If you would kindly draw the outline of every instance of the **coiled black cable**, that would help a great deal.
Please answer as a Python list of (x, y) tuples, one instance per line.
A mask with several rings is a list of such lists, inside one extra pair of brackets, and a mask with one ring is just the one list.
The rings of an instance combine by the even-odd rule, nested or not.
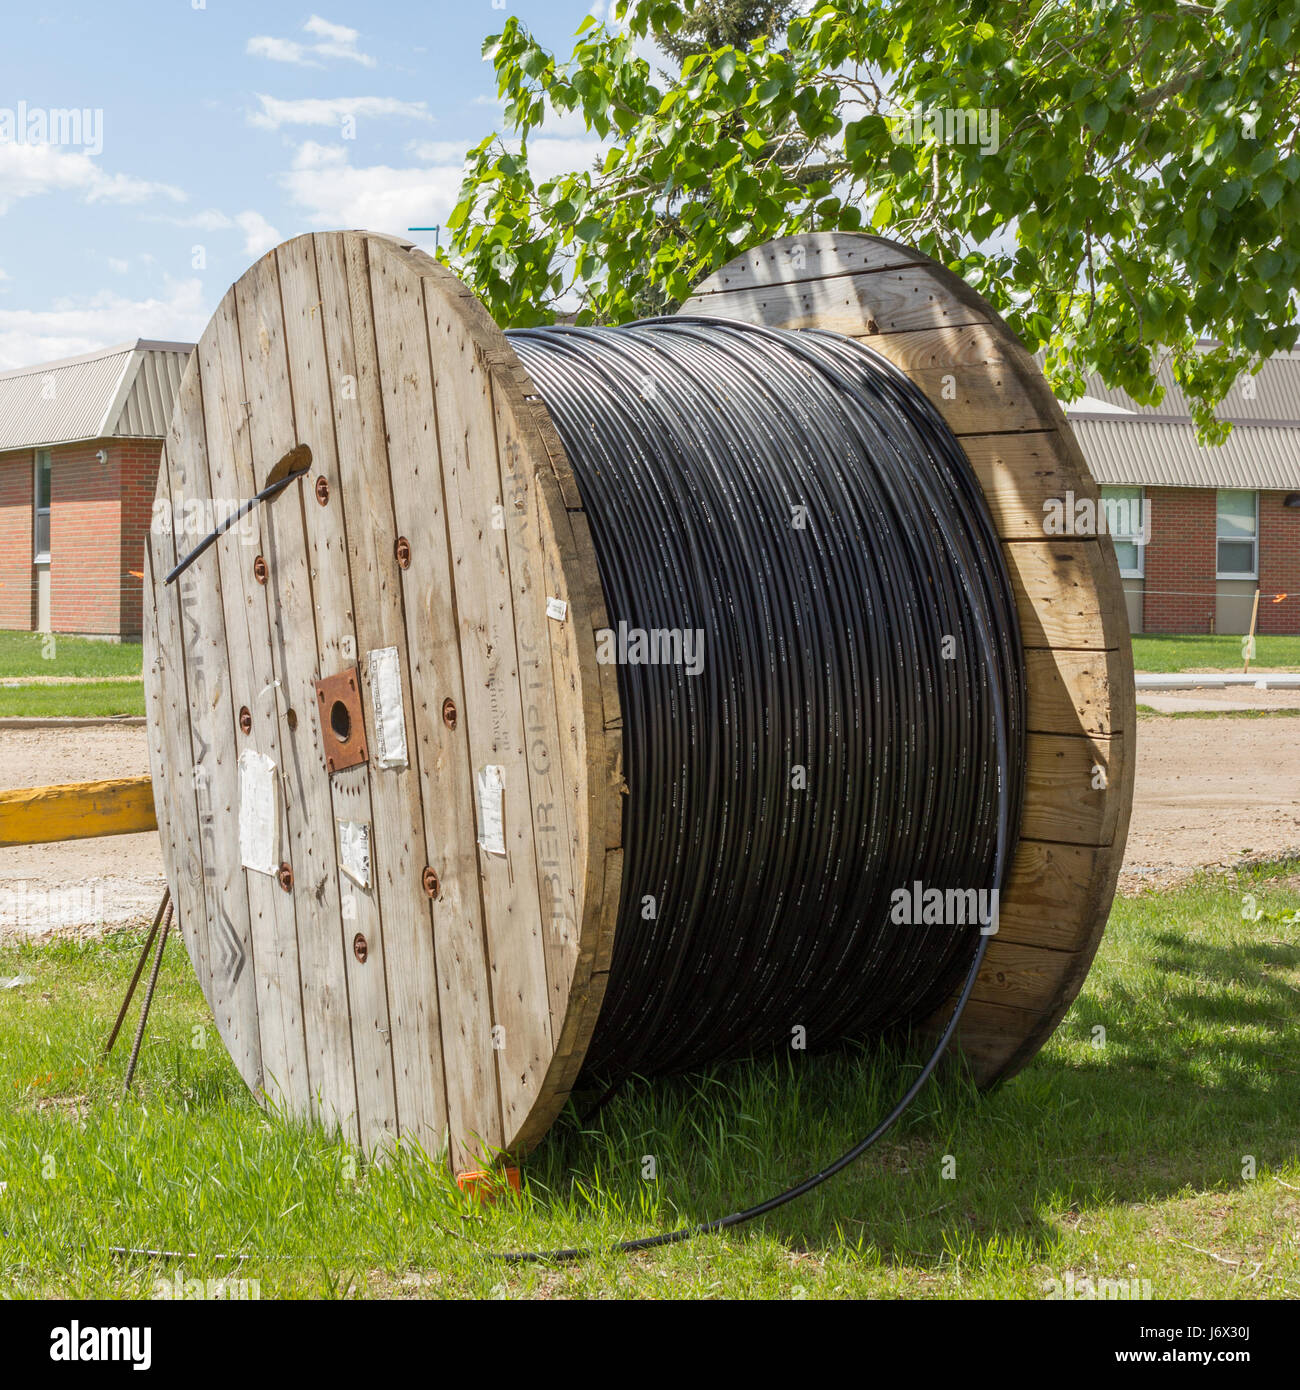
[(606, 997), (584, 1068), (588, 1080), (678, 1070), (798, 1041), (815, 1049), (927, 1016), (962, 982), (957, 1009), (921, 1074), (876, 1131), (814, 1178), (747, 1212), (619, 1247), (638, 1250), (759, 1215), (825, 1180), (885, 1133), (932, 1072), (968, 997), (987, 941), (978, 922), (896, 920), (914, 889), (998, 891), (1017, 832), (1024, 771), (1024, 674), (1014, 597), (991, 520), (969, 463), (936, 410), (899, 370), (860, 343), (825, 332), (788, 333), (722, 320), (673, 317), (614, 329), (538, 328), (508, 334), (541, 394), (565, 445), (588, 516), (613, 633), (603, 640), (606, 657), (641, 632), (665, 661), (619, 661), (626, 779), (623, 894)]

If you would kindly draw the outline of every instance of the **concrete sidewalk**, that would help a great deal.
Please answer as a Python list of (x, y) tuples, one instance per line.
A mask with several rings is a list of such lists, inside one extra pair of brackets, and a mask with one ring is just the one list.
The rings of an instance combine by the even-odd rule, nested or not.
[(1206, 672), (1152, 673), (1138, 672), (1135, 678), (1138, 691), (1158, 690), (1224, 689), (1238, 687), (1261, 689), (1300, 690), (1300, 673), (1286, 672), (1252, 671), (1247, 673)]

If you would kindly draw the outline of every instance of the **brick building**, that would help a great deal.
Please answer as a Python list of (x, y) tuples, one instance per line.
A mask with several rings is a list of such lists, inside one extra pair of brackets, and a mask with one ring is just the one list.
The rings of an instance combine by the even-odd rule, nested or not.
[(0, 374), (0, 627), (138, 640), (141, 632), (141, 571), (161, 449), (176, 391), (192, 345), (141, 340), (79, 357)]
[[(1259, 632), (1300, 634), (1300, 352), (1270, 358), (1258, 374), (1235, 386), (1219, 412), (1235, 426), (1224, 446), (1198, 446), (1187, 406), (1166, 363), (1159, 371), (1167, 395), (1157, 408), (1144, 407), (1093, 379), (1084, 398), (1067, 408), (1072, 427), (1105, 497), (1145, 523), (1130, 534), (1112, 527), (1134, 631), (1242, 633), (1248, 629), (1256, 590), (1260, 591)], [(81, 357), (0, 374), (0, 627), (137, 639), (141, 629), (141, 568), (162, 440), (191, 345), (140, 341)]]
[(1167, 392), (1159, 407), (1144, 407), (1093, 379), (1085, 397), (1066, 408), (1071, 425), (1104, 496), (1123, 517), (1143, 517), (1144, 528), (1111, 528), (1134, 631), (1175, 633), (1245, 633), (1259, 590), (1258, 632), (1300, 634), (1300, 353), (1277, 353), (1255, 375), (1236, 384), (1218, 410), (1221, 418), (1233, 422), (1233, 431), (1223, 446), (1198, 446), (1187, 405), (1166, 363), (1158, 375)]

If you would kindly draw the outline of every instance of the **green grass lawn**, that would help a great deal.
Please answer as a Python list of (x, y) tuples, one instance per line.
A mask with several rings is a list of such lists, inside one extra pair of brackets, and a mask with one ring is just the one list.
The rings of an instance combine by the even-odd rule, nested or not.
[[(1158, 673), (1174, 673), (1192, 669), (1219, 669), (1241, 671), (1243, 663), (1241, 636), (1221, 635), (1175, 635), (1139, 634), (1132, 637), (1135, 668), (1139, 671)], [(1251, 664), (1255, 666), (1300, 670), (1300, 636), (1282, 635), (1261, 635), (1256, 638), (1256, 654)]]
[(145, 712), (143, 682), (96, 682), (76, 685), (38, 685), (0, 686), (0, 717), (20, 716), (45, 718), (68, 717), (143, 716)]
[[(867, 1131), (912, 1074), (896, 1056), (858, 1052), (748, 1063), (623, 1091), (584, 1130), (570, 1117), (524, 1165), (525, 1194), (488, 1209), (467, 1204), (435, 1164), (410, 1152), (381, 1167), (358, 1163), (342, 1141), (266, 1114), (253, 1103), (222, 1048), (179, 942), (169, 947), (133, 1097), (119, 1100), (131, 1029), (107, 1065), (99, 1052), (139, 947), (134, 930), (96, 943), (11, 947), (0, 953), (0, 976), (31, 975), (32, 982), (0, 993), (0, 1182), (0, 1286), (16, 1295), (149, 1295), (157, 1279), (256, 1279), (262, 1297), (412, 1294), (496, 1296), (1043, 1296), (1050, 1278), (1147, 1280), (1154, 1298), (1300, 1296), (1300, 1028), (1300, 925), (1284, 919), (1300, 902), (1294, 862), (1119, 902), (1086, 988), (1043, 1053), (1013, 1082), (980, 1096), (955, 1072), (934, 1083), (878, 1149), (811, 1195), (752, 1226), (636, 1257), (605, 1254), (568, 1266), (500, 1264), (485, 1251), (600, 1244), (732, 1211), (807, 1175)], [(111, 1246), (183, 1253), (184, 1259), (112, 1254)], [(1246, 892), (1271, 916), (1243, 920)], [(643, 1156), (655, 1156), (657, 1180), (642, 1180)], [(940, 1176), (945, 1154), (956, 1160), (955, 1178)]]
[(91, 677), (140, 675), (142, 668), (142, 649), (139, 643), (113, 643), (69, 636), (36, 634), (29, 632), (0, 631), (0, 678), (31, 676), (58, 676)]

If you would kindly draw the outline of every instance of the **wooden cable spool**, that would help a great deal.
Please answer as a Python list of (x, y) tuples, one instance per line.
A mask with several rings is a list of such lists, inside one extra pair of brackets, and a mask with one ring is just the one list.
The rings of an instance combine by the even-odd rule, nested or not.
[[(457, 1171), (534, 1146), (554, 1121), (576, 1080), (602, 1003), (622, 889), (622, 717), (615, 669), (596, 660), (596, 634), (609, 626), (587, 518), (553, 423), (513, 349), (472, 292), (411, 244), (361, 231), (300, 236), (266, 255), (228, 291), (187, 366), (159, 469), (159, 515), (186, 517), (186, 504), (238, 505), (311, 455), (309, 472), (245, 517), (169, 586), (163, 579), (205, 529), (152, 528), (144, 580), (146, 700), (159, 832), (185, 943), (223, 1039), (247, 1084), (289, 1113), (312, 1116), (376, 1151), (402, 1137), (448, 1153)], [(822, 327), (865, 340), (903, 369), (941, 412), (977, 470), (1008, 559), (1027, 653), (1029, 761), (1022, 833), (991, 944), (960, 1030), (961, 1049), (982, 1086), (1013, 1074), (1042, 1046), (1079, 990), (1104, 928), (1122, 856), (1133, 784), (1134, 688), (1122, 589), (1112, 548), (1098, 539), (1045, 536), (1044, 501), (1098, 498), (1077, 443), (1034, 361), (980, 296), (930, 259), (888, 240), (856, 234), (812, 234), (779, 240), (739, 257), (705, 281), (682, 310), (787, 328)], [(480, 820), (482, 799), (503, 811), (504, 854)]]

